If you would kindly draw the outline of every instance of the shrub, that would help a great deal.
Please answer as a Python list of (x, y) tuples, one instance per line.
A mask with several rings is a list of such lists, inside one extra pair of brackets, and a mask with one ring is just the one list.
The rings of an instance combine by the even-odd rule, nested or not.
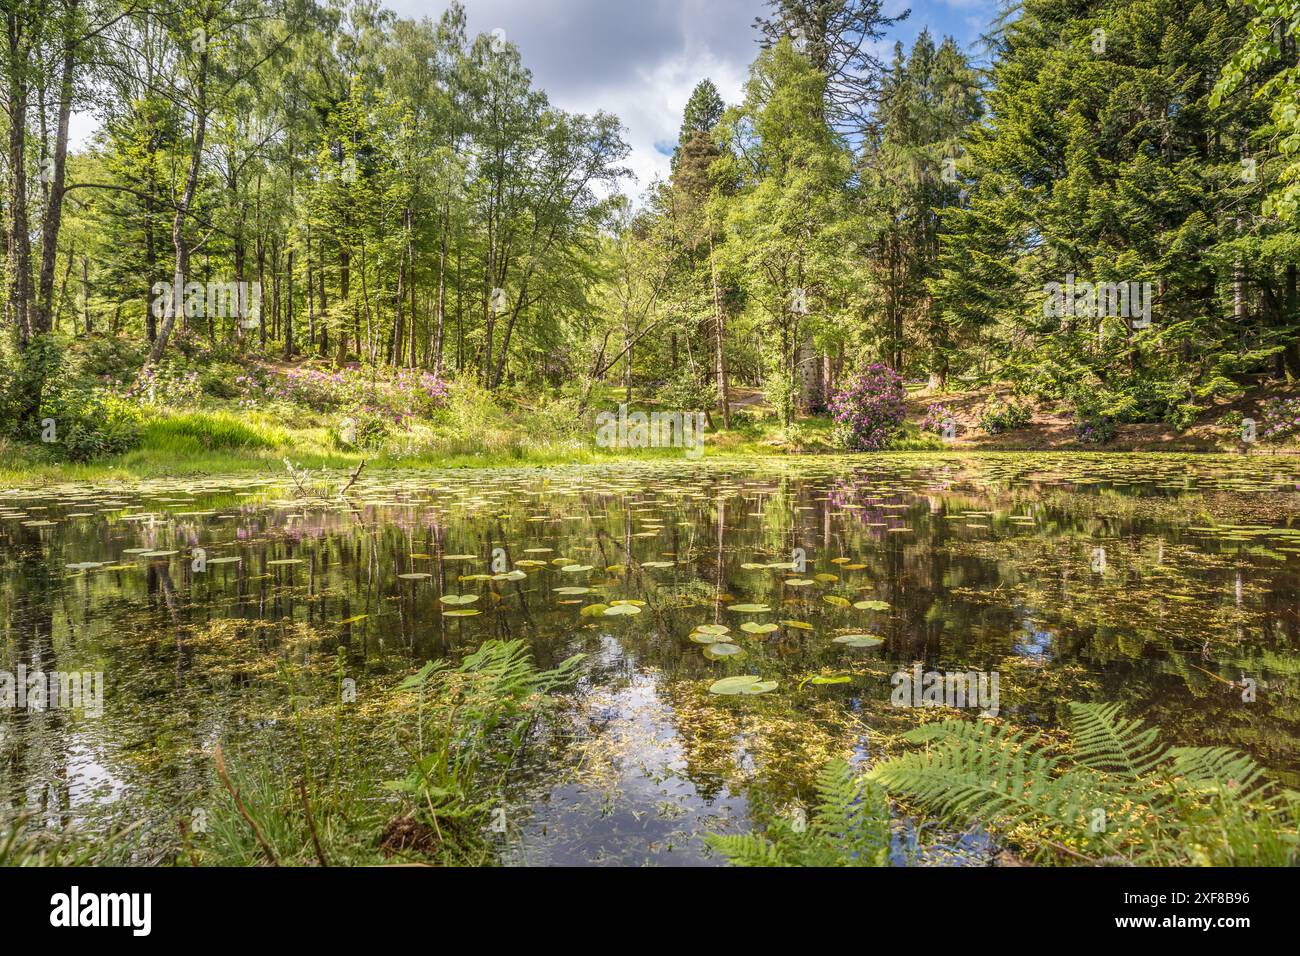
[(199, 372), (190, 370), (181, 362), (143, 370), (138, 377), (135, 391), (140, 398), (152, 404), (181, 408), (192, 406), (200, 401), (202, 394)]
[(920, 426), (921, 432), (929, 432), (942, 435), (945, 423), (953, 420), (953, 412), (947, 405), (936, 403), (928, 406), (926, 415)]
[(130, 381), (142, 365), (145, 357), (145, 346), (134, 337), (105, 334), (97, 334), (69, 343), (67, 368), (70, 378), (88, 377), (108, 383)]
[(1259, 438), (1263, 440), (1272, 440), (1281, 439), (1300, 432), (1300, 398), (1282, 398), (1274, 397), (1266, 400), (1263, 405), (1261, 426), (1258, 430)]
[(1028, 402), (1004, 401), (996, 397), (987, 401), (982, 408), (978, 420), (980, 427), (991, 436), (1026, 428), (1032, 420), (1032, 411)]
[(837, 430), (843, 446), (856, 451), (874, 451), (885, 447), (890, 437), (904, 422), (906, 408), (905, 401), (906, 394), (902, 378), (898, 373), (883, 364), (874, 363), (844, 387), (836, 391), (829, 404), (830, 410), (838, 426)]
[(323, 412), (359, 409), (389, 418), (390, 423), (400, 425), (410, 418), (429, 415), (447, 405), (449, 385), (428, 371), (413, 369), (386, 370), (345, 368), (327, 370), (304, 366), (281, 371), (253, 366), (235, 377), (233, 383), (244, 407), (256, 407), (265, 402), (288, 402)]
[(333, 446), (341, 450), (373, 449), (381, 447), (388, 438), (391, 432), (388, 420), (370, 409), (356, 409), (329, 430), (329, 437)]
[(54, 419), (55, 446), (67, 458), (80, 462), (130, 451), (140, 444), (142, 415), (137, 405), (129, 400), (100, 389), (90, 391), (67, 389), (51, 397), (42, 410), (42, 418)]
[(715, 382), (708, 380), (701, 381), (699, 376), (684, 366), (677, 374), (670, 378), (663, 388), (659, 390), (656, 398), (662, 408), (687, 412), (694, 412), (713, 408), (717, 394), (717, 387)]
[(1079, 441), (1086, 444), (1106, 444), (1114, 439), (1116, 432), (1114, 422), (1110, 417), (1096, 413), (1081, 416), (1076, 425), (1076, 435)]

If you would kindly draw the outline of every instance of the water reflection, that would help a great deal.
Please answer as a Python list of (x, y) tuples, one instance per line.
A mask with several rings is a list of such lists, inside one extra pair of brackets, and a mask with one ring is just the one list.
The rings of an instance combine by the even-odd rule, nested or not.
[[(909, 667), (1001, 673), (1001, 717), (1019, 723), (1058, 724), (1068, 700), (1121, 700), (1129, 714), (1157, 723), (1171, 742), (1247, 748), (1294, 786), (1300, 783), (1297, 628), (1297, 465), (1289, 460), (1080, 455), (926, 456), (720, 464), (683, 462), (524, 471), (374, 474), (345, 499), (298, 498), (276, 478), (160, 482), (136, 486), (76, 486), (0, 492), (0, 668), (103, 672), (107, 684), (103, 716), (12, 708), (0, 714), (0, 785), (6, 805), (36, 810), (49, 824), (137, 822), (136, 860), (161, 859), (175, 847), (176, 821), (211, 799), (210, 749), (218, 738), (276, 750), (293, 746), (287, 707), (330, 701), (339, 652), (358, 695), (351, 743), (377, 773), (397, 774), (401, 753), (366, 708), (420, 661), (464, 653), (488, 638), (525, 638), (543, 667), (587, 652), (583, 681), (509, 785), (514, 824), (500, 842), (507, 862), (708, 864), (698, 832), (744, 824), (750, 800), (805, 801), (815, 769), (832, 754), (866, 756), (917, 715), (889, 707), (890, 673)], [(741, 673), (778, 681), (778, 690), (759, 698), (720, 698), (707, 692), (713, 680)], [(714, 662), (687, 635), (705, 622), (725, 626), (742, 653)], [(638, 614), (583, 616), (582, 608), (621, 600), (645, 602)], [(832, 641), (845, 634), (879, 635), (881, 646), (861, 649)], [(331, 720), (305, 722), (328, 750)], [(441, 603), (443, 595), (477, 596), (464, 606)], [(1242, 701), (1243, 680), (1255, 681), (1256, 701)], [(743, 631), (742, 623), (777, 625), (768, 634)], [(811, 684), (816, 675), (849, 677), (846, 683)], [(736, 604), (764, 605), (770, 612), (735, 613)]]

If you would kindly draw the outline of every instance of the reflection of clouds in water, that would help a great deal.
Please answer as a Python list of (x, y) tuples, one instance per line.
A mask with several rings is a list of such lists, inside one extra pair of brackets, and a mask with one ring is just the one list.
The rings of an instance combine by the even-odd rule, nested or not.
[(1025, 633), (1026, 637), (1013, 645), (1013, 650), (1018, 656), (1045, 659), (1051, 657), (1055, 635), (1052, 631), (1035, 630), (1033, 624), (1027, 623)]
[(574, 744), (574, 767), (563, 782), (535, 798), (513, 862), (534, 865), (706, 865), (712, 863), (699, 837), (705, 832), (731, 829), (746, 817), (746, 802), (720, 783), (715, 793), (702, 792), (691, 778), (687, 752), (675, 722), (681, 718), (659, 692), (659, 674), (654, 671), (637, 672), (625, 658), (620, 642), (604, 633), (593, 657), (598, 667), (627, 676), (623, 686), (592, 688), (578, 718), (580, 740)]

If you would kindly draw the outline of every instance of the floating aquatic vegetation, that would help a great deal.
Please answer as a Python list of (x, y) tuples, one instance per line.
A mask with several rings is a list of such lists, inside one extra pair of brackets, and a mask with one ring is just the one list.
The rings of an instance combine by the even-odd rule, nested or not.
[(748, 696), (764, 694), (776, 689), (778, 685), (778, 681), (764, 681), (755, 676), (746, 675), (724, 678), (712, 683), (708, 689), (711, 694), (727, 696), (734, 695)]
[(833, 638), (833, 642), (855, 648), (867, 648), (880, 646), (884, 643), (883, 639), (874, 635), (853, 634), (851, 635), (843, 635)]

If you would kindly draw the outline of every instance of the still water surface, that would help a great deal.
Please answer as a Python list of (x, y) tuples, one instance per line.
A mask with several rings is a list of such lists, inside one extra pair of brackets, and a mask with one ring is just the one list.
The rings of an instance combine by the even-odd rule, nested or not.
[[(0, 798), (55, 825), (114, 826), (133, 821), (136, 861), (163, 859), (176, 847), (177, 821), (212, 800), (211, 748), (289, 753), (300, 726), (328, 742), (335, 720), (285, 721), (289, 701), (326, 704), (336, 697), (337, 656), (357, 692), (349, 740), (383, 779), (402, 775), (394, 742), (366, 734), (366, 706), (426, 659), (460, 656), (489, 638), (525, 639), (543, 667), (584, 652), (581, 680), (507, 785), (512, 829), (500, 842), (503, 862), (710, 864), (698, 834), (745, 825), (752, 798), (783, 802), (806, 796), (814, 771), (833, 754), (871, 760), (919, 715), (890, 705), (890, 674), (913, 669), (998, 672), (1001, 719), (1057, 727), (1070, 700), (1122, 701), (1127, 714), (1158, 724), (1169, 742), (1246, 748), (1293, 787), (1300, 784), (1300, 519), (1300, 463), (1290, 458), (931, 454), (738, 462), (669, 462), (552, 469), (373, 473), (342, 497), (310, 497), (278, 477), (161, 481), (0, 491), (0, 670), (102, 672), (103, 712), (0, 710)], [(700, 623), (723, 624), (741, 653), (715, 662), (687, 635)], [(778, 683), (763, 697), (723, 698), (707, 693), (713, 680), (741, 673)], [(642, 601), (637, 614), (583, 616), (584, 605)], [(446, 594), (478, 594), (465, 616), (447, 616)], [(880, 646), (852, 647), (834, 637), (879, 635)], [(806, 677), (849, 676), (847, 683), (813, 685)], [(966, 838), (963, 856), (978, 859), (983, 845)], [(1242, 701), (1245, 681), (1254, 681), (1254, 702)], [(777, 629), (749, 634), (744, 622)]]

